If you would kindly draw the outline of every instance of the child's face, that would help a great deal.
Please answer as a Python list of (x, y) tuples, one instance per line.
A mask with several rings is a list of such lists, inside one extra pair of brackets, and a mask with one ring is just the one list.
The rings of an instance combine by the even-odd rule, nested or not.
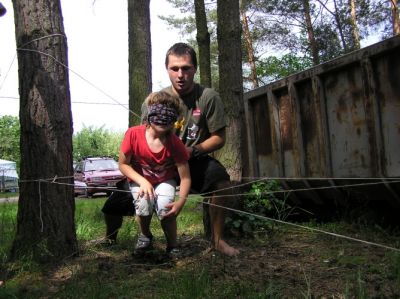
[(150, 125), (156, 132), (160, 134), (164, 134), (168, 133), (173, 130), (174, 124), (172, 123), (167, 125), (163, 125), (152, 123)]

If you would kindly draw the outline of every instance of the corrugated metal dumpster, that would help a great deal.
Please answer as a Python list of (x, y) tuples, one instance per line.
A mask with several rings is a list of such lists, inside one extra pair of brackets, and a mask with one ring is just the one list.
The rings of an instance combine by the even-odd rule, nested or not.
[(244, 94), (248, 140), (248, 167), (244, 173), (253, 178), (264, 177), (279, 178), (287, 190), (302, 189), (302, 191), (292, 192), (291, 198), (298, 203), (309, 201), (322, 204), (331, 201), (336, 204), (346, 204), (349, 192), (370, 200), (378, 199), (387, 201), (392, 207), (400, 208), (400, 185), (394, 182), (400, 175), (400, 36), (381, 42), (251, 91)]

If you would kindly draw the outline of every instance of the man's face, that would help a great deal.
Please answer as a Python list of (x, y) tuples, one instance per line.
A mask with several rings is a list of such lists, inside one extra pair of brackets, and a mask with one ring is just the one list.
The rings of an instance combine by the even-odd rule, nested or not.
[(180, 95), (184, 95), (188, 93), (193, 89), (194, 85), (194, 76), (196, 72), (196, 69), (193, 64), (189, 55), (177, 56), (173, 55), (169, 55), (168, 60), (168, 64), (167, 69), (170, 80), (175, 91)]

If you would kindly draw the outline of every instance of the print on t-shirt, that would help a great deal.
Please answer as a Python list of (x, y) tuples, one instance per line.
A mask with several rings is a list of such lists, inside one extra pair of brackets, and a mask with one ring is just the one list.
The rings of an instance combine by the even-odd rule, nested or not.
[(147, 177), (151, 177), (155, 179), (157, 181), (165, 176), (166, 176), (168, 170), (165, 165), (171, 165), (171, 163), (172, 159), (170, 157), (165, 163), (161, 164), (156, 163), (153, 161), (146, 159), (146, 161), (142, 160), (141, 163), (135, 161), (138, 166), (142, 169), (142, 172), (143, 176)]
[(199, 127), (195, 124), (193, 123), (191, 127), (188, 128), (188, 134), (187, 139), (193, 140), (196, 139), (198, 131), (199, 131)]

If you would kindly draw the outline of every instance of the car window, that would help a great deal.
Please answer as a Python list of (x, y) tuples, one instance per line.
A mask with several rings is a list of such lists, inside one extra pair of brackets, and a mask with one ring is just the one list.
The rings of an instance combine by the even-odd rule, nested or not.
[(118, 169), (118, 164), (115, 160), (109, 159), (104, 159), (100, 160), (90, 160), (85, 163), (85, 171), (95, 171), (114, 170)]
[(83, 167), (82, 163), (77, 163), (77, 165), (75, 167), (75, 171), (78, 172), (82, 172), (83, 171)]

